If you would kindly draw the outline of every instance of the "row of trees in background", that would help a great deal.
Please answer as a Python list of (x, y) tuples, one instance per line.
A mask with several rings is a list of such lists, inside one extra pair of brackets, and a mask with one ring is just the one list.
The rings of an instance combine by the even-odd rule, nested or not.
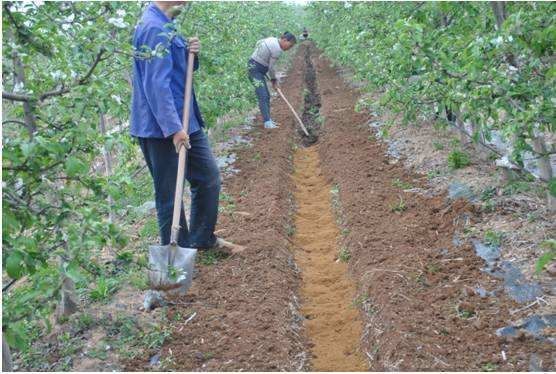
[(527, 168), (549, 184), (549, 201), (556, 199), (556, 183), (550, 161), (550, 156), (556, 153), (554, 138), (556, 127), (556, 69), (554, 52), (556, 47), (556, 4), (552, 2), (505, 3), (501, 2), (425, 2), (377, 3), (349, 2), (323, 3), (315, 2), (308, 6), (308, 17), (313, 31), (312, 35), (327, 54), (340, 64), (352, 68), (356, 79), (368, 82), (368, 91), (382, 91), (380, 103), (403, 115), (406, 122), (440, 117), (471, 137), (477, 142), (485, 145), (496, 144), (491, 148), (506, 158), (510, 167)]
[[(2, 120), (3, 134), (2, 256), (3, 262), (3, 330), (10, 345), (25, 348), (29, 336), (36, 336), (37, 320), (46, 321), (60, 298), (61, 290), (72, 292), (73, 284), (86, 288), (103, 270), (97, 254), (105, 247), (121, 248), (127, 244), (125, 221), (131, 196), (142, 193), (135, 177), (144, 170), (138, 148), (128, 134), (127, 124), (131, 92), (130, 79), (133, 51), (131, 41), (134, 27), (147, 3), (132, 2), (3, 2), (3, 116)], [(185, 36), (199, 35), (202, 45), (201, 68), (196, 77), (196, 89), (201, 107), (209, 126), (220, 116), (229, 112), (245, 110), (254, 106), (254, 97), (246, 75), (246, 63), (256, 40), (283, 32), (285, 27), (293, 28), (293, 7), (277, 3), (195, 3), (177, 18), (178, 31)]]

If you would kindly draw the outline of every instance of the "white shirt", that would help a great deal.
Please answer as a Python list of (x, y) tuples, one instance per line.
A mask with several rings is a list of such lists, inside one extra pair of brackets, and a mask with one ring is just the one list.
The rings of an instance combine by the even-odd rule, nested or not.
[(251, 57), (252, 59), (261, 64), (269, 68), (269, 74), (271, 79), (275, 79), (276, 77), (274, 65), (280, 56), (282, 52), (279, 42), (278, 38), (274, 37), (267, 38), (257, 41), (255, 50)]

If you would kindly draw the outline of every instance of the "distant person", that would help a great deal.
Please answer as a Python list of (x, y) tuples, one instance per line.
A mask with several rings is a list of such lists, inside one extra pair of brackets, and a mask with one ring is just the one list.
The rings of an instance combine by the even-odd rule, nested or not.
[(303, 40), (307, 40), (308, 38), (308, 34), (309, 36), (307, 28), (304, 27), (303, 29), (302, 36)]
[(256, 44), (256, 47), (248, 62), (248, 68), (249, 78), (255, 87), (255, 91), (257, 96), (260, 110), (264, 123), (265, 129), (273, 129), (278, 127), (276, 123), (271, 119), (270, 110), (270, 96), (266, 82), (265, 75), (268, 73), (274, 89), (276, 89), (278, 84), (275, 69), (275, 64), (282, 52), (288, 50), (296, 44), (296, 38), (292, 33), (285, 31), (280, 38), (272, 37), (259, 40)]

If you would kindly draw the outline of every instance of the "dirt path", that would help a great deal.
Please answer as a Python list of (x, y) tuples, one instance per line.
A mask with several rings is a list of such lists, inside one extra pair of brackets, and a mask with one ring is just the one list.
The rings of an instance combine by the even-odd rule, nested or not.
[(347, 265), (339, 260), (337, 245), (340, 234), (332, 213), (330, 200), (331, 186), (327, 184), (320, 169), (316, 147), (297, 149), (294, 158), (295, 171), (293, 178), (296, 187), (295, 200), (298, 205), (295, 222), (296, 231), (294, 238), (296, 262), (300, 268), (303, 280), (301, 290), (303, 313), (308, 336), (312, 344), (312, 369), (316, 371), (364, 371), (368, 366), (359, 351), (359, 341), (362, 334), (362, 325), (357, 307), (354, 303), (356, 299), (356, 290), (352, 280), (347, 277)]
[[(301, 44), (290, 72), (282, 87), (286, 95), (320, 137), (317, 145), (303, 150), (293, 119), (284, 103), (273, 99), (273, 116), (283, 126), (269, 132), (259, 126), (251, 130), (252, 146), (235, 149), (237, 161), (233, 166), (241, 171), (224, 181), (225, 200), (220, 216), (218, 229), (225, 238), (247, 247), (245, 254), (201, 262), (191, 293), (167, 311), (173, 332), (160, 355), (165, 368), (192, 371), (365, 370), (527, 370), (531, 368), (554, 370), (553, 346), (524, 335), (503, 339), (496, 336), (496, 330), (507, 325), (520, 316), (509, 312), (522, 307), (497, 293), (502, 282), (480, 271), (484, 264), (469, 244), (453, 242), (464, 221), (476, 219), (479, 213), (474, 207), (462, 201), (451, 201), (442, 196), (430, 198), (410, 191), (412, 187), (426, 188), (423, 176), (410, 173), (399, 163), (388, 158), (386, 147), (378, 142), (367, 124), (371, 119), (368, 114), (354, 112), (360, 94), (346, 84), (327, 60), (309, 43)], [(154, 370), (146, 358), (127, 363), (126, 370)], [(305, 92), (308, 63), (314, 67), (314, 87)], [(340, 252), (348, 264), (335, 261)], [(335, 197), (331, 208), (331, 189)]]

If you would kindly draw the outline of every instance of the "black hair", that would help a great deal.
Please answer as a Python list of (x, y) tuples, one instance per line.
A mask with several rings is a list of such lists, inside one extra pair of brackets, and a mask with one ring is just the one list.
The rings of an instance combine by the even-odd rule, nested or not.
[(281, 35), (281, 39), (282, 38), (294, 44), (297, 42), (296, 38), (293, 34), (288, 31), (286, 31)]

